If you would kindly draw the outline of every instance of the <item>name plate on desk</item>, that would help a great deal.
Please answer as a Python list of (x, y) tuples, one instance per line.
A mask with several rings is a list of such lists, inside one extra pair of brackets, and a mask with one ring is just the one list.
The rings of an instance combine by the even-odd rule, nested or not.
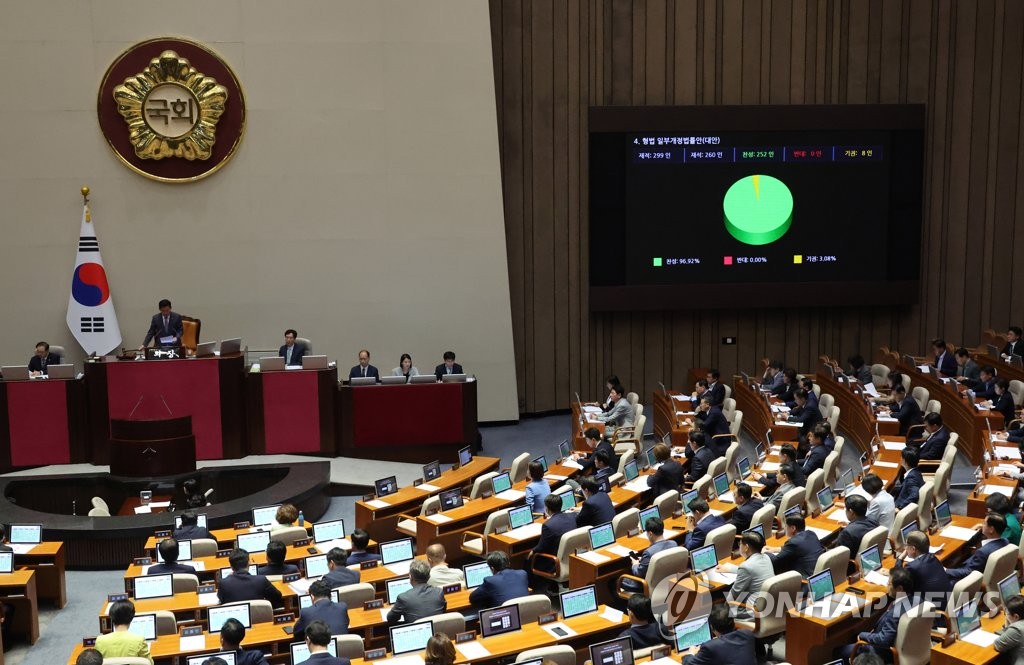
[(456, 584), (446, 585), (442, 587), (443, 595), (447, 595), (460, 592), (462, 587), (460, 583), (454, 583)]
[(635, 528), (628, 530), (627, 535), (630, 537), (634, 537), (638, 536), (640, 532), (640, 528)]
[(125, 601), (129, 599), (129, 594), (125, 593), (120, 593), (116, 594), (108, 594), (107, 598), (107, 602), (112, 603), (121, 601)]
[(225, 549), (223, 550), (218, 550), (216, 553), (216, 558), (228, 558), (233, 550), (229, 549)]
[(303, 538), (305, 539), (300, 539), (293, 542), (293, 547), (302, 547), (307, 546), (311, 543), (309, 538)]
[(375, 560), (369, 561), (364, 561), (360, 563), (360, 570), (366, 570), (378, 567), (379, 561)]
[(417, 487), (425, 482), (420, 478), (418, 478), (413, 481), (413, 487)]
[(181, 629), (180, 633), (180, 637), (189, 637), (198, 636), (203, 634), (203, 626), (186, 626)]
[(148, 565), (152, 563), (152, 557), (137, 557), (133, 559), (133, 564), (141, 566)]
[(159, 530), (154, 533), (155, 538), (168, 538), (172, 535), (170, 530)]
[(275, 625), (294, 623), (295, 617), (294, 613), (285, 613), (287, 614), (274, 615), (273, 620)]
[(576, 547), (574, 553), (575, 555), (580, 556), (589, 552), (589, 548), (585, 547)]
[(475, 641), (476, 637), (475, 631), (466, 631), (457, 633), (456, 638), (456, 644), (461, 644), (463, 643)]
[(249, 521), (242, 521), (233, 523), (233, 528), (236, 530), (248, 529), (252, 526)]
[(374, 649), (366, 650), (364, 654), (364, 660), (374, 660), (384, 658), (387, 654), (386, 648), (376, 648)]
[(506, 525), (500, 525), (495, 528), (494, 534), (499, 535), (504, 534), (510, 530), (510, 526)]
[(666, 658), (670, 656), (671, 652), (671, 647), (663, 646), (665, 647), (661, 647), (655, 648), (651, 651), (651, 657), (652, 661), (657, 660), (661, 658)]
[(363, 609), (367, 611), (379, 609), (383, 608), (383, 599), (373, 599), (375, 600), (364, 601), (363, 605)]
[(197, 594), (205, 594), (216, 593), (216, 586), (212, 584), (205, 585), (201, 585), (197, 587)]
[(547, 612), (549, 613), (540, 614), (538, 617), (538, 625), (543, 625), (557, 621), (558, 616), (558, 612)]
[(290, 573), (292, 574), (283, 575), (281, 580), (285, 583), (291, 583), (297, 581), (301, 578), (301, 574), (297, 573)]
[(364, 495), (363, 494), (362, 501), (364, 502), (368, 502), (372, 501), (376, 498), (376, 494), (374, 493), (369, 493)]
[(493, 490), (491, 489), (485, 489), (481, 491), (480, 497), (481, 499), (485, 499), (489, 498), (494, 495), (493, 494)]
[(85, 637), (82, 641), (83, 647), (87, 648), (91, 648), (95, 647), (97, 637)]

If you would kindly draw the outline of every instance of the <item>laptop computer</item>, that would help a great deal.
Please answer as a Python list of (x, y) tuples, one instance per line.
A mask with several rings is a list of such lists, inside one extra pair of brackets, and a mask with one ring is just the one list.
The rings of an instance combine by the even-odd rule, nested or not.
[(247, 602), (216, 606), (212, 606), (208, 609), (209, 627), (209, 632), (214, 633), (219, 633), (227, 620), (232, 618), (237, 620), (246, 628), (250, 628), (252, 625), (250, 613), (250, 604)]
[(310, 370), (327, 369), (328, 365), (328, 357), (325, 355), (306, 355), (302, 357), (302, 368)]
[(0, 574), (7, 574), (13, 572), (13, 552), (0, 552)]
[(343, 519), (332, 520), (313, 524), (313, 541), (317, 543), (323, 543), (344, 538), (346, 533)]
[(30, 376), (28, 366), (4, 366), (0, 367), (0, 371), (5, 381), (25, 380), (29, 380)]
[(397, 601), (399, 595), (412, 588), (413, 586), (410, 578), (406, 576), (385, 581), (386, 587), (387, 604), (392, 605)]
[(150, 613), (148, 614), (138, 614), (132, 619), (127, 631), (140, 636), (147, 642), (157, 639), (156, 624), (156, 613)]
[(434, 461), (427, 464), (422, 467), (423, 475), (423, 480), (428, 483), (433, 480), (439, 477), (442, 473), (440, 463), (439, 461)]
[(1000, 600), (1004, 606), (1010, 599), (1020, 595), (1020, 585), (1015, 571), (998, 582)]
[(173, 575), (169, 574), (161, 575), (147, 575), (134, 578), (133, 582), (134, 600), (140, 600), (155, 598), (171, 597), (174, 595), (173, 588)]
[[(196, 514), (197, 520), (197, 526), (203, 528), (207, 528), (207, 518), (206, 514)], [(180, 529), (182, 524), (182, 519), (181, 515), (175, 515), (174, 522), (175, 529)]]
[(834, 497), (831, 488), (826, 486), (817, 492), (816, 495), (820, 508), (820, 512), (823, 514), (834, 505)]
[(836, 594), (831, 570), (827, 569), (808, 578), (808, 585), (810, 602), (803, 609), (803, 613), (820, 618), (832, 618), (838, 608), (843, 607), (851, 609), (862, 606), (866, 601), (865, 597), (842, 594)]
[(615, 541), (614, 531), (610, 522), (588, 529), (588, 533), (591, 550), (595, 550), (612, 545)]
[(705, 615), (691, 619), (687, 619), (675, 625), (675, 633), (674, 642), (677, 652), (681, 653), (693, 647), (698, 646), (706, 642), (711, 640), (711, 633), (709, 621), (709, 616)]
[(750, 476), (751, 472), (751, 465), (748, 457), (744, 457), (737, 461), (737, 471), (739, 480), (744, 480)]
[(565, 511), (574, 508), (577, 504), (577, 496), (571, 489), (564, 492), (557, 492), (562, 498), (562, 510)]
[(392, 656), (398, 656), (402, 654), (421, 651), (425, 648), (428, 641), (434, 634), (433, 620), (426, 621), (389, 627), (390, 638), (392, 646)]
[(353, 377), (348, 380), (350, 386), (374, 386), (378, 383), (376, 377), (370, 376), (364, 377)]
[(628, 482), (632, 481), (638, 478), (639, 474), (638, 462), (634, 459), (626, 463), (623, 468), (624, 479)]
[[(178, 548), (178, 562), (185, 562), (192, 559), (192, 541), (187, 539), (177, 540)], [(160, 564), (164, 562), (159, 547), (156, 548), (157, 560)]]
[(646, 460), (647, 468), (651, 468), (655, 466), (658, 462), (655, 455), (653, 447), (645, 450), (644, 456)]
[(540, 464), (544, 473), (547, 473), (548, 469), (548, 464), (545, 455), (540, 455), (532, 460), (532, 462), (536, 462)]
[(568, 619), (577, 616), (589, 613), (596, 612), (598, 607), (596, 588), (593, 584), (587, 586), (559, 593), (560, 604), (564, 619)]
[(463, 570), (466, 582), (466, 589), (474, 589), (482, 584), (484, 579), (492, 575), (490, 568), (486, 561), (482, 561), (463, 566)]
[[(311, 656), (306, 641), (291, 643), (289, 647), (290, 651), (292, 665), (297, 665), (308, 661)], [(332, 656), (337, 656), (337, 638), (333, 637), (329, 642), (327, 646), (328, 653)]]
[(513, 508), (508, 511), (509, 517), (510, 529), (516, 529), (534, 523), (534, 516), (529, 506), (522, 506)]
[(590, 650), (592, 665), (633, 665), (634, 661), (631, 638), (626, 636), (591, 645)]
[(639, 515), (639, 527), (641, 532), (645, 532), (646, 522), (650, 517), (656, 517), (661, 518), (660, 511), (658, 506), (652, 506), (641, 511)]
[(757, 524), (741, 532), (744, 534), (749, 532), (753, 532), (759, 534), (764, 540), (766, 537), (763, 524)]
[(379, 498), (387, 496), (396, 493), (398, 489), (397, 477), (393, 475), (385, 478), (379, 479), (374, 482), (376, 496)]
[(521, 630), (522, 626), (518, 604), (513, 604), (480, 611), (478, 615), (481, 639), (498, 635)]
[(414, 557), (414, 553), (411, 538), (405, 538), (379, 544), (379, 550), (382, 557), (382, 565), (397, 573), (403, 574), (408, 572), (408, 568)]
[(8, 530), (8, 538), (10, 543), (25, 544), (39, 544), (42, 540), (41, 532), (42, 528), (42, 524), (10, 524)]
[(215, 350), (217, 343), (216, 341), (211, 341), (198, 344), (196, 349), (195, 356), (198, 357), (207, 357), (215, 355)]
[(227, 355), (241, 352), (242, 338), (232, 338), (220, 341), (220, 355)]
[(441, 378), (443, 383), (462, 383), (466, 382), (467, 378), (467, 374), (443, 374)]
[(305, 577), (308, 579), (318, 578), (322, 577), (328, 573), (330, 569), (327, 560), (326, 554), (320, 554), (304, 557), (302, 567), (305, 572)]
[(272, 525), (276, 520), (276, 515), (277, 511), (281, 506), (281, 504), (275, 504), (273, 505), (263, 506), (252, 509), (252, 527), (258, 527)]
[(463, 467), (467, 465), (471, 462), (473, 458), (472, 452), (470, 446), (466, 446), (458, 450), (458, 456), (459, 466)]
[(409, 377), (409, 384), (429, 384), (436, 383), (436, 377), (432, 374), (426, 374), (424, 375), (417, 375)]
[(559, 457), (564, 460), (571, 456), (572, 452), (571, 446), (567, 440), (562, 440), (558, 445)]
[(958, 639), (963, 640), (972, 632), (981, 628), (981, 622), (978, 601), (973, 602), (968, 602), (961, 605), (953, 610), (953, 621)]
[(691, 512), (689, 508), (689, 503), (694, 499), (699, 497), (699, 492), (696, 490), (691, 490), (684, 493), (681, 497), (681, 501), (682, 507), (684, 514), (689, 515)]
[(270, 531), (258, 531), (251, 533), (239, 533), (236, 537), (236, 547), (251, 553), (265, 552), (270, 540)]
[(900, 531), (903, 543), (905, 543), (908, 536), (912, 532), (920, 530), (918, 522), (914, 520), (906, 524), (902, 527)]
[(403, 375), (396, 376), (392, 376), (382, 376), (380, 382), (384, 385), (403, 385), (408, 382), (407, 378)]
[(491, 481), (493, 493), (496, 496), (511, 489), (512, 485), (510, 474), (506, 472), (492, 477)]
[(730, 491), (730, 482), (728, 476), (728, 474), (724, 472), (713, 477), (714, 494), (721, 500), (727, 502), (733, 502), (733, 498)]
[(47, 369), (47, 374), (50, 379), (72, 379), (75, 375), (75, 368), (74, 364), (58, 364), (56, 365), (49, 365)]
[(860, 553), (859, 558), (861, 573), (866, 574), (880, 568), (882, 564), (882, 559), (878, 545), (873, 545)]
[(269, 356), (260, 358), (260, 371), (281, 371), (285, 370), (285, 358), (278, 356)]
[(941, 529), (952, 523), (952, 516), (948, 501), (947, 500), (935, 505), (934, 510), (935, 519), (939, 529)]
[(453, 489), (440, 492), (438, 496), (440, 505), (441, 512), (443, 512), (464, 506), (464, 498), (462, 494), (461, 488), (455, 488)]

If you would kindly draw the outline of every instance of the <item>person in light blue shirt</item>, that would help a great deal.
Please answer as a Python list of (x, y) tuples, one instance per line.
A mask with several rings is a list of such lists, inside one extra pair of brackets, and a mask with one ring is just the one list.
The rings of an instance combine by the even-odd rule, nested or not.
[(529, 464), (528, 471), (530, 481), (526, 487), (525, 492), (526, 505), (530, 507), (533, 513), (542, 514), (544, 511), (544, 500), (550, 493), (550, 487), (547, 481), (543, 478), (544, 474), (544, 469), (542, 464), (537, 461), (533, 461)]

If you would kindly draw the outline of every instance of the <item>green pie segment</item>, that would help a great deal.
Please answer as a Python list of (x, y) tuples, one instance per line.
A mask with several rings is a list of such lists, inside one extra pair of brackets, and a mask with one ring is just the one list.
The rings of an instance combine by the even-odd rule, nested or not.
[(779, 179), (766, 175), (750, 175), (735, 182), (727, 191), (723, 203), (725, 226), (729, 233), (738, 241), (751, 245), (763, 245), (779, 240), (789, 229), (792, 222), (794, 199), (788, 187)]

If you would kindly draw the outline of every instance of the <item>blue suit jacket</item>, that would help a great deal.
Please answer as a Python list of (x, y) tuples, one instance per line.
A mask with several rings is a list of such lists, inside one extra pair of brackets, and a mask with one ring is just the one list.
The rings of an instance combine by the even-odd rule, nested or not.
[(666, 539), (657, 542), (651, 545), (642, 553), (638, 562), (634, 564), (632, 572), (635, 576), (643, 578), (647, 572), (653, 555), (666, 550), (672, 549), (678, 546), (675, 541)]
[(916, 604), (912, 598), (904, 597), (892, 602), (883, 614), (872, 631), (859, 633), (858, 638), (874, 647), (886, 649), (894, 645), (900, 617)]
[(696, 525), (692, 531), (686, 535), (685, 546), (691, 553), (694, 549), (704, 545), (707, 535), (713, 530), (726, 524), (722, 517), (714, 514), (710, 514)]
[(804, 436), (809, 432), (811, 428), (821, 420), (821, 414), (817, 406), (811, 406), (810, 399), (801, 407), (795, 407), (790, 413), (788, 420), (791, 423), (798, 423), (800, 426), (799, 433)]
[(303, 634), (307, 626), (312, 622), (318, 620), (325, 622), (330, 627), (332, 635), (348, 634), (349, 621), (347, 605), (343, 602), (336, 603), (327, 599), (317, 601), (311, 606), (302, 610), (298, 621), (295, 625), (293, 634), (299, 636)]
[[(379, 371), (374, 365), (368, 365), (366, 369), (366, 376), (376, 378), (379, 383), (380, 377)], [(349, 375), (349, 379), (355, 378), (363, 376), (361, 366), (357, 364), (350, 369)]]
[(704, 429), (708, 437), (729, 433), (729, 424), (719, 406), (713, 406), (705, 413), (698, 413), (697, 418), (703, 421)]
[(1007, 540), (1002, 538), (997, 538), (979, 547), (959, 568), (946, 570), (950, 579), (955, 581), (964, 578), (973, 571), (984, 572), (985, 566), (989, 555), (1001, 548), (1009, 544)]
[(905, 564), (905, 568), (910, 572), (915, 582), (914, 587), (918, 595), (929, 594), (925, 599), (935, 603), (938, 593), (948, 595), (952, 588), (952, 584), (941, 562), (932, 553), (927, 553)]
[(860, 546), (863, 536), (879, 526), (878, 522), (865, 516), (850, 523), (840, 531), (836, 539), (836, 545), (841, 546), (845, 546), (850, 550), (851, 558), (855, 557)]
[(181, 315), (172, 311), (169, 316), (169, 325), (164, 327), (162, 314), (158, 313), (152, 317), (151, 324), (144, 341), (143, 346), (148, 346), (153, 339), (157, 339), (159, 345), (159, 338), (173, 335), (176, 339), (174, 346), (179, 345), (183, 334), (183, 321)]
[(996, 397), (995, 390), (996, 380), (994, 376), (993, 378), (986, 382), (979, 382), (977, 386), (974, 389), (976, 398), (987, 399), (995, 399)]
[(485, 609), (499, 606), (510, 599), (529, 595), (528, 578), (526, 571), (517, 569), (506, 568), (493, 575), (484, 578), (482, 584), (471, 592), (469, 599), (472, 606), (476, 608)]
[(823, 468), (828, 451), (824, 444), (823, 445), (812, 446), (804, 460), (803, 467), (804, 476), (809, 476), (813, 471)]
[(576, 527), (582, 527), (587, 526), (592, 527), (611, 522), (615, 515), (614, 507), (608, 494), (601, 491), (597, 491), (585, 500), (576, 519)]
[(805, 530), (796, 533), (793, 537), (788, 539), (778, 554), (769, 554), (775, 573), (779, 574), (790, 571), (797, 571), (805, 578), (809, 577), (813, 572), (819, 556), (824, 550), (816, 534)]
[(236, 665), (267, 665), (267, 661), (264, 655), (260, 649), (240, 649), (235, 652), (235, 657)]
[(750, 528), (752, 519), (755, 513), (764, 506), (763, 501), (755, 496), (741, 506), (738, 506), (733, 513), (730, 522), (737, 528), (737, 535)]
[(712, 406), (721, 406), (725, 398), (725, 387), (720, 381), (711, 386), (706, 390), (706, 395), (711, 397), (711, 402)]
[(331, 656), (329, 652), (319, 652), (312, 655), (304, 662), (314, 665), (350, 665), (350, 659)]
[(353, 584), (360, 583), (360, 573), (345, 567), (337, 567), (324, 575), (322, 579), (330, 584), (332, 589)]
[(923, 486), (924, 482), (922, 474), (919, 469), (915, 468), (907, 471), (904, 475), (900, 491), (896, 497), (894, 503), (897, 510), (901, 509), (912, 503), (918, 502), (919, 489)]
[[(42, 360), (39, 356), (33, 355), (28, 362), (28, 367), (29, 371), (43, 372)], [(46, 358), (47, 366), (56, 365), (60, 363), (60, 357), (54, 353), (48, 353)]]
[[(293, 346), (290, 365), (295, 366), (301, 366), (303, 357), (306, 353), (306, 349), (303, 344), (296, 342)], [(279, 357), (287, 358), (287, 345), (282, 345), (279, 350)]]
[(914, 398), (908, 395), (904, 399), (897, 407), (891, 411), (891, 415), (899, 421), (899, 435), (905, 436), (909, 427), (920, 423), (922, 417), (920, 408)]
[(346, 560), (346, 566), (360, 564), (366, 561), (378, 561), (382, 560), (381, 555), (368, 552), (351, 552)]
[(666, 641), (662, 634), (661, 628), (656, 621), (642, 625), (632, 625), (626, 630), (621, 633), (618, 637), (630, 637), (632, 642), (632, 646), (634, 650), (663, 645)]
[(165, 563), (158, 563), (150, 566), (147, 570), (147, 575), (170, 574), (197, 574), (194, 567), (186, 564), (176, 563), (171, 564)]
[(685, 479), (693, 483), (706, 475), (711, 464), (715, 458), (715, 452), (707, 445), (696, 451), (690, 459), (690, 470)]
[(577, 527), (577, 514), (572, 512), (563, 512), (552, 516), (542, 524), (541, 535), (533, 550), (535, 552), (556, 555), (561, 537), (566, 533)]
[(950, 437), (950, 431), (944, 426), (931, 435), (928, 439), (921, 443), (919, 451), (920, 460), (940, 460)]
[(652, 488), (654, 498), (665, 492), (672, 490), (679, 490), (683, 480), (683, 469), (680, 463), (670, 458), (663, 463), (654, 473), (647, 476), (647, 483), (648, 487)]
[(696, 655), (684, 657), (682, 661), (683, 665), (721, 665), (725, 663), (732, 665), (756, 665), (755, 638), (753, 632), (746, 630), (733, 630), (732, 632), (722, 635), (702, 644)]
[(937, 357), (932, 364), (939, 372), (948, 377), (955, 376), (957, 371), (957, 364), (953, 353), (947, 349), (941, 356)]
[(282, 606), (282, 593), (271, 584), (264, 575), (251, 575), (246, 571), (239, 571), (232, 574), (220, 581), (218, 591), (218, 597), (221, 603), (227, 603), (251, 600), (266, 599), (274, 606)]

